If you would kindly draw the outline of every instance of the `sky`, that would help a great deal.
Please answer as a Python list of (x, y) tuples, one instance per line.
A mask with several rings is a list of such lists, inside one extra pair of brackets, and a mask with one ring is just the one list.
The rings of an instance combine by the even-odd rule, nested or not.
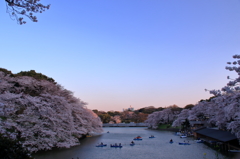
[(60, 1), (40, 0), (43, 5), (51, 4), (50, 9), (43, 13), (35, 14), (38, 18), (37, 24), (25, 18), (28, 24), (18, 25), (16, 21), (12, 20), (6, 12), (6, 5), (4, 0), (0, 1), (0, 67), (7, 69), (15, 73), (32, 70), (52, 78), (66, 89), (72, 91), (76, 97), (88, 103), (87, 108), (108, 111), (120, 111), (131, 106), (136, 110), (147, 106), (164, 107), (175, 105), (183, 107), (189, 104), (195, 104), (202, 99), (207, 99), (213, 95), (203, 90), (221, 89), (228, 81), (227, 76), (236, 77), (235, 73), (225, 70), (228, 61), (233, 61), (232, 55), (240, 54), (240, 0), (113, 0), (96, 0), (80, 1), (76, 0)]

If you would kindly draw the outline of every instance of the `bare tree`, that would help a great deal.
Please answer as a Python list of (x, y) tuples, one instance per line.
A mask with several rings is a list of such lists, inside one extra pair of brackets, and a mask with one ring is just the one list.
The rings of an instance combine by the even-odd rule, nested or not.
[(38, 21), (36, 16), (32, 15), (35, 13), (41, 13), (45, 11), (45, 10), (50, 8), (50, 5), (44, 5), (40, 3), (40, 0), (5, 0), (6, 4), (6, 10), (9, 14), (12, 19), (16, 19), (19, 24), (21, 25), (26, 23), (21, 16), (25, 16), (27, 17), (34, 22), (36, 22)]

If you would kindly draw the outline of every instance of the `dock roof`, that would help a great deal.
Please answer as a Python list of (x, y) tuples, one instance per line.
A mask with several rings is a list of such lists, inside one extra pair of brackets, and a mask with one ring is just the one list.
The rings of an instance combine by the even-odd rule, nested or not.
[(195, 130), (196, 133), (212, 138), (220, 141), (225, 142), (237, 139), (237, 137), (235, 135), (228, 131), (225, 131), (213, 129), (207, 128), (203, 128)]

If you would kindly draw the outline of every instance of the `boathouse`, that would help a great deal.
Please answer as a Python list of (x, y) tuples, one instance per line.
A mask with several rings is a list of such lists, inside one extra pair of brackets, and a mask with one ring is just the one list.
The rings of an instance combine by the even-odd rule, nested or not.
[(229, 131), (225, 131), (212, 128), (202, 128), (198, 129), (195, 129), (193, 133), (196, 138), (200, 138), (200, 139), (204, 140), (205, 143), (212, 147), (216, 148), (216, 147), (222, 150), (223, 151), (236, 150), (240, 150), (240, 147), (239, 142), (236, 136), (230, 132)]

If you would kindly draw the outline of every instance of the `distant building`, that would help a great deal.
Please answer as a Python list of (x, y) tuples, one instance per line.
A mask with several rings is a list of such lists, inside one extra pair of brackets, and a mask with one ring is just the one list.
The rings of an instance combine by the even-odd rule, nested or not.
[(124, 111), (134, 111), (134, 109), (135, 108), (131, 107), (131, 104), (130, 107), (125, 109), (124, 107), (123, 110)]

